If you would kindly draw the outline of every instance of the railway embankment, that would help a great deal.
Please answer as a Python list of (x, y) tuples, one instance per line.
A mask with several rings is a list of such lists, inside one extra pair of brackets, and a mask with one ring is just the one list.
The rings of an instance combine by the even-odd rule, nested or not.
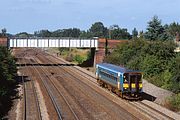
[(148, 99), (151, 100), (158, 104), (163, 105), (166, 101), (167, 97), (170, 97), (174, 94), (172, 92), (161, 88), (156, 86), (151, 83), (150, 84), (147, 80), (143, 80), (143, 89), (144, 93), (146, 93), (151, 96), (153, 97)]
[[(76, 103), (77, 100), (79, 107), (73, 107), (71, 108), (75, 113), (76, 111), (78, 116), (87, 116), (88, 118), (92, 118), (88, 115), (88, 113), (94, 116), (95, 115), (96, 118), (101, 118), (101, 116), (96, 116), (97, 115), (102, 115), (102, 114), (98, 114), (97, 110), (101, 110), (100, 111), (99, 113), (106, 113), (106, 110), (108, 110), (107, 115), (107, 119), (109, 119), (109, 116), (115, 116), (111, 119), (116, 118), (118, 118), (119, 114), (114, 114), (116, 113), (112, 111), (116, 109), (119, 111), (121, 108), (128, 108), (128, 112), (123, 114), (126, 119), (129, 118), (133, 118), (134, 114), (137, 117), (140, 112), (146, 119), (146, 117), (150, 119), (151, 119), (151, 116), (154, 116), (154, 119), (160, 119), (164, 118), (168, 119), (169, 118), (176, 119), (180, 118), (180, 115), (169, 110), (155, 103), (156, 99), (157, 101), (158, 96), (154, 96), (151, 98), (154, 98), (154, 102), (148, 99), (146, 99), (142, 101), (137, 101), (137, 105), (133, 102), (127, 101), (118, 97), (114, 94), (105, 89), (101, 88), (96, 84), (95, 73), (87, 70), (87, 68), (82, 68), (78, 66), (73, 66), (69, 67), (63, 66), (52, 66), (51, 68), (49, 67), (46, 68), (44, 66), (42, 71), (40, 68), (40, 73), (46, 81), (50, 81), (48, 85), (53, 86), (54, 85), (53, 89), (58, 88), (58, 92), (59, 91), (65, 90), (63, 94), (67, 97), (68, 103)], [(56, 55), (52, 57), (52, 54), (47, 54), (43, 55), (46, 56), (47, 60), (42, 57), (40, 53), (39, 52), (38, 59), (41, 60), (45, 60), (47, 61), (44, 61), (47, 65), (50, 61), (54, 61), (51, 63), (59, 63), (61, 60), (61, 64), (62, 63), (72, 64), (66, 61), (65, 61), (60, 58), (58, 60)], [(106, 97), (111, 101), (112, 99), (113, 101), (112, 103), (107, 103), (107, 100), (103, 103), (104, 97), (97, 97), (97, 94), (101, 94), (102, 93), (103, 96), (108, 96), (110, 97)], [(65, 85), (67, 84), (69, 80), (71, 80), (73, 85), (73, 86), (69, 85)], [(61, 104), (66, 107), (68, 106), (65, 104), (59, 103), (59, 106)], [(114, 106), (112, 105), (116, 104), (120, 105), (120, 107)], [(86, 91), (86, 89), (88, 94), (84, 94), (83, 91)], [(64, 78), (62, 78), (62, 76), (68, 76), (70, 77)], [(71, 87), (72, 91), (69, 91), (69, 87)], [(105, 108), (109, 106), (113, 109)], [(147, 93), (145, 93), (149, 96), (153, 96)], [(100, 106), (99, 106), (101, 102), (104, 104)], [(142, 108), (138, 108), (137, 106), (142, 106)], [(72, 106), (76, 106), (76, 104), (72, 104)], [(69, 110), (65, 108), (61, 110)], [(56, 94), (55, 90), (54, 92), (53, 91), (54, 95)], [(59, 76), (58, 72), (62, 74)], [(150, 89), (155, 89), (151, 87), (150, 85)], [(73, 94), (70, 92), (74, 91), (74, 93)], [(82, 108), (82, 112), (81, 109), (76, 109), (78, 108)], [(32, 69), (30, 70), (29, 68), (29, 71), (33, 71)], [(46, 74), (43, 75), (44, 71)], [(54, 80), (51, 81), (50, 78)], [(148, 106), (144, 105), (145, 104), (149, 105)], [(45, 76), (48, 76), (47, 79)], [(84, 114), (79, 114), (79, 113), (83, 113)], [(129, 115), (132, 115), (132, 116), (129, 117)], [(35, 73), (33, 73), (34, 75), (35, 77)], [(59, 87), (63, 87), (62, 89)], [(103, 92), (99, 92), (102, 90)], [(58, 101), (60, 100), (58, 97)], [(118, 100), (114, 101), (114, 99)], [(134, 106), (130, 105), (134, 104)], [(152, 109), (149, 107), (153, 107)], [(160, 111), (160, 113), (156, 112)], [(163, 112), (162, 114), (161, 112), (162, 110)], [(127, 116), (124, 114), (128, 114)], [(144, 102), (144, 103), (143, 105), (142, 102)], [(51, 113), (53, 112), (48, 111)], [(70, 115), (70, 113), (67, 114)], [(88, 84), (85, 83), (87, 82)], [(61, 83), (62, 85), (59, 84)], [(98, 90), (101, 89), (100, 91)], [(80, 90), (81, 92), (78, 91)], [(91, 91), (94, 90), (96, 91)], [(132, 108), (131, 110), (129, 109)], [(52, 85), (51, 84), (52, 81)]]
[[(173, 119), (177, 119), (180, 118), (180, 114), (172, 111), (168, 109), (163, 106), (166, 101), (167, 97), (171, 97), (174, 93), (173, 93), (170, 91), (163, 89), (152, 84), (145, 80), (143, 80), (143, 89), (145, 96), (143, 100), (142, 99), (142, 103), (146, 104), (147, 105), (152, 107), (152, 108), (157, 110), (158, 111), (162, 112), (167, 115), (173, 118)], [(81, 67), (77, 66), (75, 66), (76, 68), (93, 77), (95, 77), (95, 76), (94, 72), (90, 71), (87, 70)]]
[[(158, 104), (163, 105), (165, 102), (168, 96), (169, 97), (173, 95), (173, 92), (166, 90), (162, 88), (158, 87), (151, 83), (146, 80), (143, 80), (143, 90), (145, 94), (145, 96), (144, 94), (145, 98)], [(90, 69), (92, 68), (89, 68), (85, 70), (83, 69), (85, 68), (78, 67), (77, 65), (78, 69), (82, 69), (82, 71), (86, 71), (88, 74), (94, 77), (95, 77), (94, 68)], [(48, 50), (48, 54), (49, 53), (52, 55), (56, 56), (56, 53), (59, 51), (56, 51)], [(64, 60), (64, 62), (68, 63), (69, 64), (71, 63), (69, 62)]]
[[(180, 116), (180, 115), (164, 107), (164, 105), (168, 97), (170, 97), (175, 93), (172, 93), (172, 92), (156, 86), (151, 83), (147, 82), (149, 81), (143, 80), (143, 87), (144, 95), (144, 99), (145, 100), (141, 101), (148, 105), (153, 107), (153, 108), (163, 112), (168, 115), (170, 114), (171, 115), (175, 117), (173, 118), (179, 118)], [(82, 68), (78, 66), (75, 66), (75, 67), (84, 72), (93, 77), (95, 77), (95, 72), (94, 68), (92, 69)], [(68, 63), (71, 63), (69, 62), (65, 61)], [(54, 56), (56, 56), (55, 53)]]

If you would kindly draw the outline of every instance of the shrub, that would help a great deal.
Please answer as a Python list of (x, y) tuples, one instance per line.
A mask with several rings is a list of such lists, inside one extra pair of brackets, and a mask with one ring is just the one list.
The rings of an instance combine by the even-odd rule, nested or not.
[[(177, 59), (176, 54), (174, 51), (175, 47), (176, 47), (174, 43), (170, 41), (147, 41), (140, 39), (138, 40), (134, 40), (118, 45), (116, 49), (109, 55), (105, 58), (105, 61), (113, 64), (122, 65), (128, 68), (143, 71), (144, 75), (145, 80), (146, 79), (157, 86), (158, 86), (174, 91), (180, 91), (179, 86), (180, 80), (180, 72), (176, 72), (179, 71), (180, 67), (179, 63), (180, 59), (176, 60)], [(176, 84), (174, 88), (174, 86), (175, 82)]]
[(77, 64), (82, 64), (84, 60), (85, 62), (86, 58), (80, 55), (75, 55), (74, 60), (75, 61), (79, 63)]
[(65, 59), (70, 62), (72, 62), (74, 57), (73, 54), (69, 54)]
[(143, 59), (145, 60), (141, 61), (140, 65), (140, 69), (143, 70), (145, 76), (150, 77), (154, 76), (158, 74), (162, 71), (161, 62), (156, 56), (152, 55), (146, 55)]
[(176, 94), (170, 97), (168, 97), (166, 101), (165, 106), (170, 109), (177, 112), (180, 111), (180, 93), (178, 94)]
[(8, 103), (11, 102), (11, 97), (16, 95), (11, 95), (13, 94), (13, 90), (15, 86), (15, 80), (14, 80), (16, 76), (17, 72), (15, 61), (14, 57), (12, 57), (10, 51), (5, 47), (0, 47), (0, 119), (7, 113), (10, 108)]

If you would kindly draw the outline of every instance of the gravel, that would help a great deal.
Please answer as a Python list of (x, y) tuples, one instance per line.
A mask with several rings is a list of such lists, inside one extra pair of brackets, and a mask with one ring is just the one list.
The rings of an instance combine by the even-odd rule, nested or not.
[[(152, 84), (145, 80), (143, 80), (143, 90), (147, 97), (148, 96), (149, 98), (142, 101), (144, 103), (166, 114), (174, 119), (176, 119), (180, 118), (180, 114), (179, 114), (167, 109), (168, 108), (163, 107), (163, 105), (167, 97), (169, 97), (173, 95), (173, 93), (169, 91), (158, 87)], [(88, 71), (87, 70), (82, 68), (78, 66), (74, 66), (78, 69), (82, 71), (87, 73), (88, 74), (93, 77), (95, 77), (95, 73)]]
[(171, 111), (166, 108), (155, 103), (147, 100), (143, 100), (142, 102), (150, 106), (163, 113), (164, 113), (170, 117), (176, 120), (179, 120), (180, 118), (180, 114), (174, 113), (176, 112)]
[(155, 103), (163, 105), (167, 97), (169, 97), (173, 95), (173, 93), (169, 91), (158, 87), (152, 84), (145, 80), (143, 80), (143, 91), (147, 94), (152, 96), (155, 97), (154, 103), (155, 101)]
[[(165, 103), (166, 98), (172, 96), (173, 94), (172, 92), (158, 87), (150, 83), (146, 80), (143, 80), (143, 92), (144, 92), (146, 97), (148, 98), (142, 101), (143, 102), (156, 109), (163, 112), (164, 113), (175, 119), (179, 119), (180, 117), (180, 112), (178, 113), (176, 113), (167, 109), (168, 108), (163, 107), (164, 101)], [(87, 70), (78, 66), (74, 66), (77, 68), (82, 71), (87, 73), (88, 74), (93, 77), (95, 77), (95, 73)], [(65, 63), (71, 63), (69, 62), (65, 61), (67, 62)], [(60, 57), (59, 59), (61, 59)]]

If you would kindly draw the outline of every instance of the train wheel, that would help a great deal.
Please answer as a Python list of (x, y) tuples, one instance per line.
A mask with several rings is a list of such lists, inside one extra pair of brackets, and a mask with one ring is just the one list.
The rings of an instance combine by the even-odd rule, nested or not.
[(116, 93), (120, 98), (120, 92), (116, 92)]
[(100, 86), (103, 87), (104, 85), (104, 84), (101, 80), (100, 82)]
[(113, 94), (114, 93), (116, 93), (116, 91), (114, 87), (112, 89)]
[(120, 93), (122, 93), (118, 90), (115, 91), (118, 96), (120, 97)]
[(107, 88), (108, 88), (107, 84), (104, 84), (104, 87)]
[(109, 91), (112, 92), (112, 87), (109, 85), (107, 86)]
[(124, 97), (122, 92), (120, 92), (119, 95), (122, 99)]

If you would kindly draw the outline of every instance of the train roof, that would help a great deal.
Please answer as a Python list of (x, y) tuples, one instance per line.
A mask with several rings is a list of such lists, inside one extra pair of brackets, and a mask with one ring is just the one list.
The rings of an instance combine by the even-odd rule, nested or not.
[(119, 66), (107, 63), (101, 63), (96, 65), (112, 70), (116, 72), (124, 73), (129, 72), (142, 72), (138, 70), (131, 70), (124, 67)]

